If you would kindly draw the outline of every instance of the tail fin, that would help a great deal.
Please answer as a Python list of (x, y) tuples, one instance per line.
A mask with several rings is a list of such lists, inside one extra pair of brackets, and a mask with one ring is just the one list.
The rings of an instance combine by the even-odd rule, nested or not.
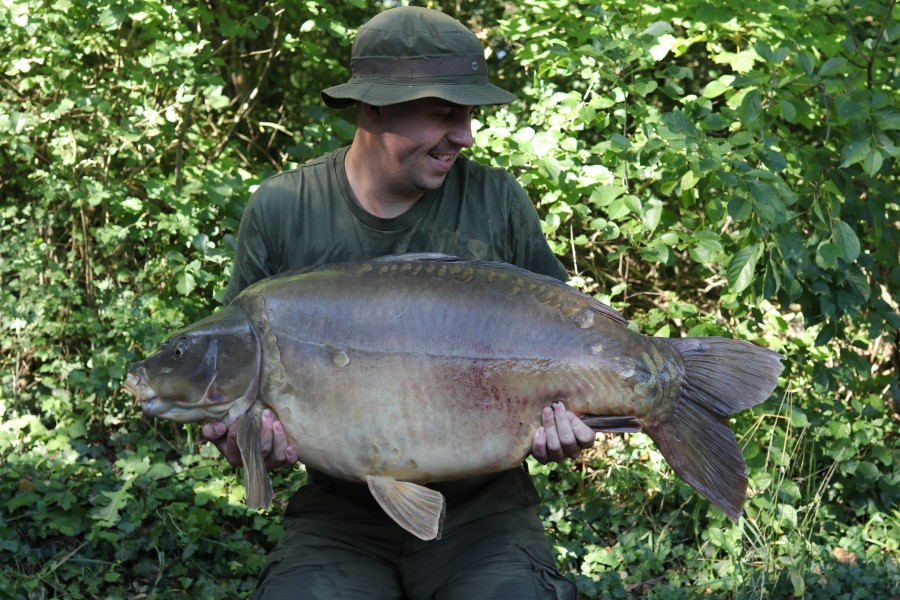
[(727, 416), (763, 402), (773, 392), (782, 369), (780, 354), (744, 341), (724, 338), (707, 337), (672, 339), (667, 340), (681, 355), (684, 362), (685, 374), (679, 397), (667, 406), (662, 406), (642, 420), (643, 427), (678, 475), (736, 522), (740, 517), (746, 496), (747, 476), (744, 457), (728, 424)]

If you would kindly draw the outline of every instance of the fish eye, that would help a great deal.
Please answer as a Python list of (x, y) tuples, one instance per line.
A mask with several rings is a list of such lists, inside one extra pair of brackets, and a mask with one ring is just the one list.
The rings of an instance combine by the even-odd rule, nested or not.
[(172, 355), (176, 358), (180, 358), (187, 353), (188, 345), (187, 340), (183, 338), (176, 344), (172, 351)]

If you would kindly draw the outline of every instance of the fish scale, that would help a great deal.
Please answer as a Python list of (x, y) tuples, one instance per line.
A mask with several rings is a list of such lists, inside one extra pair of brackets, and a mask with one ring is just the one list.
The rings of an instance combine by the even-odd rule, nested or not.
[(724, 338), (656, 338), (633, 333), (615, 310), (557, 281), (504, 264), (462, 261), (438, 255), (403, 255), (275, 276), (248, 287), (227, 308), (174, 334), (156, 354), (131, 368), (125, 385), (142, 402), (147, 415), (179, 421), (213, 418), (238, 423), (238, 442), (244, 463), (248, 505), (267, 506), (273, 495), (259, 447), (259, 416), (265, 406), (276, 412), (302, 463), (338, 478), (367, 483), (375, 499), (398, 524), (423, 540), (440, 537), (445, 504), (441, 495), (427, 484), (515, 468), (527, 456), (544, 407), (558, 400), (596, 431), (646, 431), (678, 475), (732, 518), (739, 519), (747, 487), (745, 462), (725, 417), (764, 401), (776, 387), (781, 369), (779, 354), (746, 342)]

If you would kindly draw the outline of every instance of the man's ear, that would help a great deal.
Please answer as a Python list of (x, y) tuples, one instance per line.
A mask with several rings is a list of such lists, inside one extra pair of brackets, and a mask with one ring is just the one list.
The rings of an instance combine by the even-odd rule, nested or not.
[(359, 102), (359, 110), (369, 119), (375, 121), (381, 118), (381, 107), (365, 103)]
[(357, 102), (357, 127), (364, 130), (372, 132), (376, 132), (380, 131), (383, 124), (384, 119), (382, 107), (361, 102)]

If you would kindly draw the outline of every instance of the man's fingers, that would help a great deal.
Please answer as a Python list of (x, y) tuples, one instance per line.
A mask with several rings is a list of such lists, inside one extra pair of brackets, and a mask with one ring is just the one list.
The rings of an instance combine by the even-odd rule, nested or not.
[(202, 427), (201, 432), (204, 438), (215, 443), (227, 433), (227, 429), (223, 423), (218, 421), (205, 423)]
[(558, 439), (562, 454), (569, 458), (576, 458), (580, 453), (581, 448), (578, 444), (572, 425), (565, 407), (561, 402), (557, 402), (552, 405), (554, 421)]
[(596, 434), (575, 415), (567, 410), (561, 402), (554, 402), (551, 406), (542, 408), (541, 417), (543, 426), (536, 431), (532, 445), (532, 455), (538, 462), (545, 464), (550, 461), (562, 462), (567, 458), (574, 459), (578, 457), (583, 449), (591, 447)]
[(276, 420), (272, 429), (273, 447), (272, 452), (268, 457), (266, 463), (267, 469), (271, 470), (294, 464), (297, 460), (296, 453), (288, 441), (286, 433), (281, 422)]
[(548, 459), (557, 462), (562, 461), (565, 457), (562, 447), (557, 426), (556, 414), (556, 406), (552, 407), (544, 407), (542, 410), (542, 416), (543, 426), (546, 436), (546, 450)]
[(274, 413), (269, 409), (264, 409), (262, 414), (260, 430), (260, 449), (264, 458), (268, 460), (268, 456), (272, 453), (274, 445), (273, 434), (273, 427), (275, 420)]
[(532, 451), (532, 455), (540, 464), (547, 464), (549, 461), (546, 448), (546, 433), (544, 427), (539, 427), (536, 431), (533, 440)]
[(233, 466), (242, 466), (242, 461), (239, 448), (237, 442), (237, 424), (235, 423), (228, 428), (227, 436), (225, 437), (223, 446), (217, 445), (225, 456), (229, 463)]
[(572, 413), (568, 413), (569, 420), (571, 424), (574, 435), (580, 448), (583, 449), (591, 448), (594, 444), (596, 437), (596, 432), (585, 424), (576, 416)]

